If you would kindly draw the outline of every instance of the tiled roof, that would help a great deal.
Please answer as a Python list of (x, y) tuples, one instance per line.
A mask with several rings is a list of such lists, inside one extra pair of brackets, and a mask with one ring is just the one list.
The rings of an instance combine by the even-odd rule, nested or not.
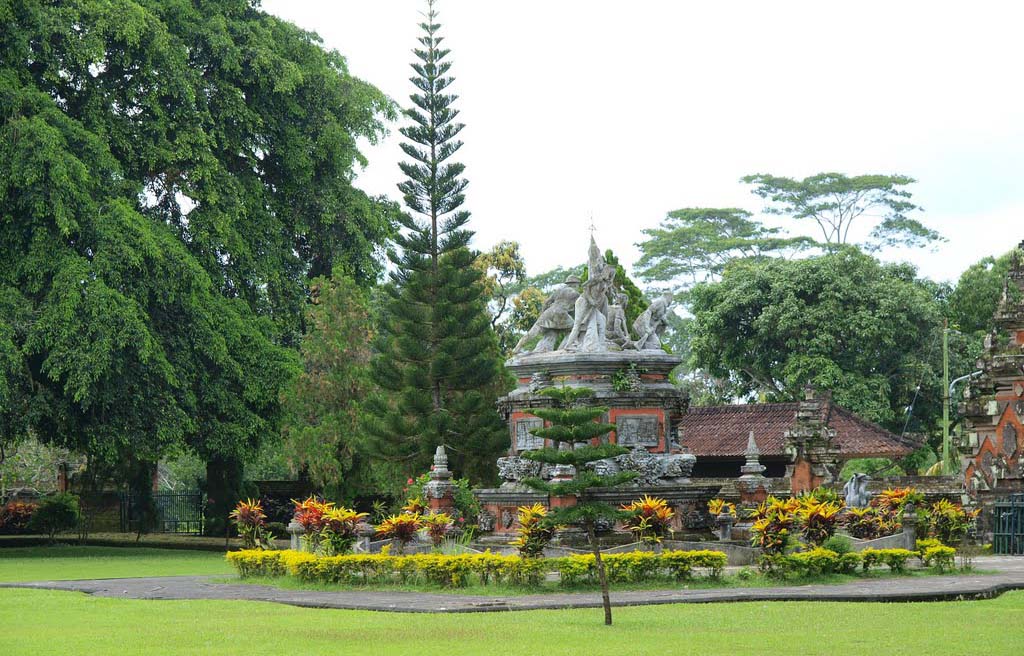
[[(681, 443), (697, 456), (716, 457), (728, 457), (743, 456), (751, 429), (762, 456), (772, 457), (783, 456), (784, 433), (794, 427), (799, 403), (756, 404), (691, 407), (680, 423), (682, 428)], [(908, 454), (920, 445), (914, 438), (897, 436), (878, 425), (858, 417), (846, 409), (827, 401), (822, 404), (827, 425), (836, 431), (835, 443), (843, 459), (859, 457), (901, 457)]]

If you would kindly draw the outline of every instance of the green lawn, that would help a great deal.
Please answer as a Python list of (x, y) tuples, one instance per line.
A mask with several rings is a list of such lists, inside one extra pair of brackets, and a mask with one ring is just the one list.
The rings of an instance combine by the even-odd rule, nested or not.
[(233, 568), (226, 562), (223, 553), (202, 551), (124, 547), (54, 546), (50, 547), (0, 548), (0, 582), (71, 579), (188, 575), (225, 575), (233, 573)]
[(935, 656), (980, 653), (986, 656), (1019, 655), (1024, 646), (1024, 592), (1013, 592), (991, 601), (896, 604), (801, 602), (777, 602), (656, 606), (615, 609), (615, 626), (603, 627), (600, 609), (436, 615), (305, 609), (260, 602), (115, 600), (65, 592), (14, 590), (0, 590), (0, 626), (4, 626), (0, 652), (7, 656), (57, 654), (303, 654), (445, 655), (499, 654), (503, 656), (576, 654), (625, 656), (778, 654), (789, 656), (817, 654)]

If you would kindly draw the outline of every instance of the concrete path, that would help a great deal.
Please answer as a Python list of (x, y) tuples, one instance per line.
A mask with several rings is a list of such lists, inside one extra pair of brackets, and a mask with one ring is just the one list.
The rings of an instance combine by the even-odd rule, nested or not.
[[(4, 587), (77, 591), (104, 597), (135, 599), (201, 599), (266, 601), (305, 607), (405, 612), (475, 612), (600, 607), (600, 593), (560, 593), (517, 596), (491, 596), (391, 591), (362, 591), (326, 592), (281, 589), (271, 586), (215, 582), (215, 577), (183, 576), (171, 577), (28, 582), (0, 584)], [(682, 587), (672, 589), (637, 591), (612, 591), (611, 599), (614, 606), (752, 601), (929, 601), (990, 598), (1008, 590), (1024, 589), (1024, 557), (985, 557), (976, 559), (975, 568), (996, 573), (861, 580), (844, 584), (690, 590)]]

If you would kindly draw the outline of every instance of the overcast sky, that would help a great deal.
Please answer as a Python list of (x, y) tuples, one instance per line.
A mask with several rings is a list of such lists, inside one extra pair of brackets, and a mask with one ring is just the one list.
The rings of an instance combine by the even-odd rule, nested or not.
[[(722, 2), (562, 0), (503, 2), (440, 0), (437, 5), (451, 59), (465, 144), (458, 157), (466, 164), (467, 200), (479, 250), (505, 238), (520, 241), (530, 274), (584, 261), (591, 215), (601, 248), (612, 248), (628, 265), (635, 261), (642, 228), (654, 227), (668, 211), (683, 207), (741, 207), (757, 213), (762, 204), (738, 178), (752, 172), (801, 177), (824, 171), (907, 174), (917, 179), (913, 200), (925, 209), (916, 216), (949, 239), (933, 251), (885, 252), (885, 259), (910, 259), (930, 278), (952, 279), (979, 258), (1005, 252), (1024, 237), (1024, 37), (1024, 6), (1008, 2)], [(425, 0), (264, 0), (262, 8), (322, 36), (327, 46), (346, 55), (352, 74), (373, 83), (405, 107), (412, 87), (408, 80)], [(384, 143), (363, 150), (371, 162), (357, 183), (368, 192), (398, 199), (400, 136), (395, 125)], [(813, 234), (812, 226), (788, 225), (793, 233)]]

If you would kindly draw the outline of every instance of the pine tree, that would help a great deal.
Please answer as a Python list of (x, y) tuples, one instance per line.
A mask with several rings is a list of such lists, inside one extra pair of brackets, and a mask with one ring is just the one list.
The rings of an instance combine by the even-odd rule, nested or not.
[[(593, 396), (593, 390), (586, 388), (561, 387), (542, 390), (540, 394), (551, 398), (555, 405), (551, 408), (538, 408), (530, 411), (550, 425), (531, 431), (535, 436), (559, 442), (560, 447), (551, 447), (523, 453), (527, 459), (549, 464), (574, 467), (573, 480), (547, 482), (536, 478), (523, 481), (530, 487), (554, 497), (576, 497), (575, 505), (552, 509), (544, 519), (552, 525), (583, 525), (593, 555), (601, 588), (606, 624), (612, 623), (608, 584), (596, 531), (597, 523), (603, 520), (614, 521), (622, 518), (622, 511), (611, 505), (593, 498), (589, 493), (591, 489), (613, 487), (629, 481), (636, 477), (635, 472), (623, 472), (611, 475), (601, 475), (584, 467), (589, 463), (627, 453), (628, 449), (599, 440), (615, 429), (614, 425), (596, 421), (609, 411), (607, 407), (584, 405), (584, 400)], [(597, 446), (591, 443), (598, 439)]]
[(465, 165), (450, 160), (463, 144), (456, 137), (464, 126), (456, 120), (458, 113), (452, 106), (456, 96), (444, 92), (454, 79), (447, 75), (450, 67), (431, 0), (415, 54), (413, 83), (418, 91), (410, 96), (414, 107), (404, 112), (413, 124), (400, 130), (407, 141), (400, 145), (411, 160), (399, 165), (407, 179), (399, 185), (409, 212), (401, 218), (402, 229), (389, 256), (394, 266), (381, 319), (381, 334), (371, 372), (379, 391), (368, 403), (367, 431), (373, 454), (401, 464), (406, 473), (413, 475), (428, 468), (436, 445), (445, 444), (457, 472), (476, 480), (493, 478), (495, 458), (507, 444), (507, 432), (493, 405), (503, 385), (497, 341), (489, 320), (480, 269), (472, 266), (477, 255), (468, 248), (472, 232), (465, 228), (471, 214), (462, 208), (467, 181), (461, 177)]

